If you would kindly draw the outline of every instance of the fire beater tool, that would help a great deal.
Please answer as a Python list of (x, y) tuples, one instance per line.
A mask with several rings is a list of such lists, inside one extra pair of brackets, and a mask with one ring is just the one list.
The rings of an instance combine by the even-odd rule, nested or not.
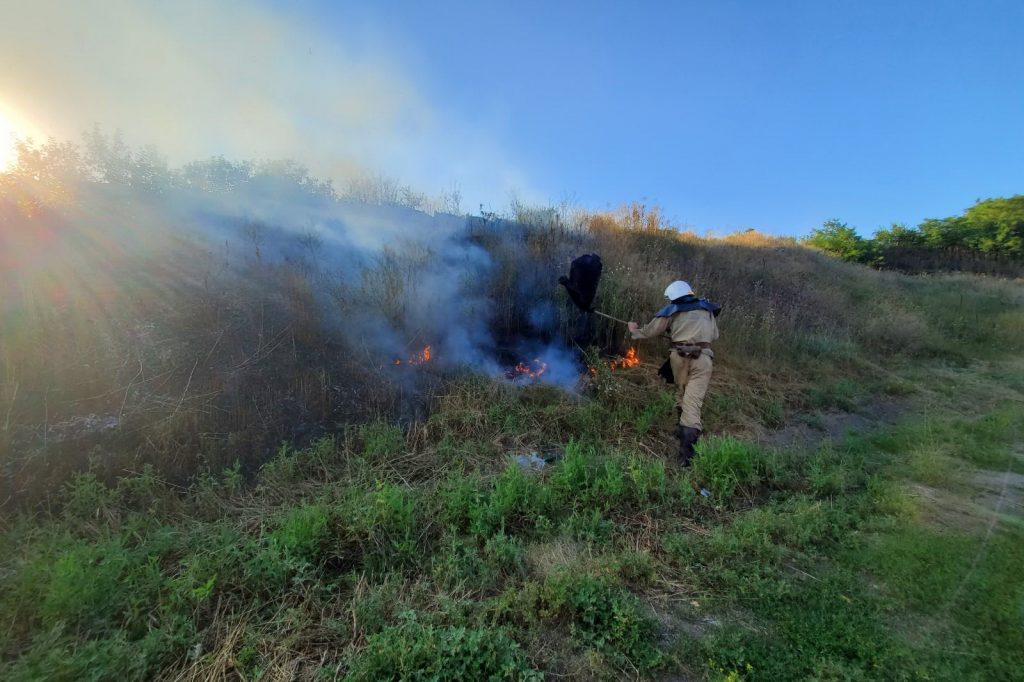
[(624, 324), (628, 322), (602, 312), (593, 308), (592, 304), (595, 297), (603, 266), (600, 257), (595, 254), (585, 254), (572, 261), (568, 277), (560, 276), (558, 281), (566, 290), (573, 303), (584, 312), (590, 312), (606, 318)]

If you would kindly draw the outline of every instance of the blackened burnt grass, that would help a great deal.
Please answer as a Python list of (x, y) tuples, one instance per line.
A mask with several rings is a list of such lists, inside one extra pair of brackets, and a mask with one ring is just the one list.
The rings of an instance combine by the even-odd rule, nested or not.
[[(625, 403), (617, 393), (582, 401), (543, 387), (518, 389), (475, 378), (451, 384), (426, 423), (410, 434), (385, 422), (352, 428), (297, 452), (284, 446), (250, 486), (234, 468), (204, 476), (187, 490), (173, 488), (148, 469), (108, 487), (87, 473), (71, 480), (59, 507), (7, 519), (0, 547), (1, 678), (9, 680), (191, 678), (282, 679), (541, 679), (546, 673), (578, 679), (1013, 679), (1024, 664), (1023, 528), (1019, 516), (1020, 491), (1005, 487), (986, 498), (972, 481), (985, 469), (1009, 480), (1023, 471), (1021, 394), (1019, 361), (915, 368), (903, 380), (914, 387), (902, 424), (778, 451), (730, 436), (708, 437), (691, 471), (678, 470), (650, 446), (652, 423), (672, 420), (672, 399), (659, 390)], [(540, 471), (525, 470), (502, 454), (526, 434), (558, 457)], [(947, 514), (955, 501), (964, 513)]]

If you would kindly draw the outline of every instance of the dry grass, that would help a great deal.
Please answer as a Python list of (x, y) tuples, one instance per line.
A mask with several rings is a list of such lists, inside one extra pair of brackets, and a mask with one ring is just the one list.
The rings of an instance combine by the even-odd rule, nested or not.
[[(445, 400), (440, 378), (426, 366), (401, 377), (383, 371), (377, 349), (337, 329), (355, 316), (371, 314), (393, 322), (406, 315), (410, 286), (435, 257), (423, 246), (399, 245), (364, 266), (356, 284), (346, 284), (315, 264), (323, 244), (310, 244), (308, 260), (272, 265), (258, 253), (221, 253), (175, 237), (159, 247), (160, 257), (136, 258), (132, 249), (108, 255), (56, 249), (48, 266), (27, 278), (7, 277), (21, 294), (0, 345), (0, 459), (5, 463), (0, 503), (43, 500), (74, 471), (89, 467), (108, 480), (149, 463), (176, 481), (241, 462), (245, 472), (253, 471), (283, 439), (301, 444), (347, 423), (397, 418), (409, 425), (427, 420), (431, 394)], [(635, 204), (616, 213), (574, 215), (518, 209), (522, 223), (490, 217), (469, 220), (464, 239), (487, 250), (494, 264), (482, 286), (491, 304), (489, 329), (499, 348), (524, 334), (614, 354), (630, 345), (620, 324), (583, 317), (567, 304), (555, 280), (575, 255), (594, 250), (606, 263), (597, 305), (612, 316), (643, 320), (662, 304), (662, 288), (669, 279), (686, 278), (699, 293), (724, 304), (709, 408), (711, 430), (753, 433), (777, 425), (794, 409), (843, 406), (885, 384), (885, 365), (907, 355), (967, 357), (969, 345), (1013, 344), (1024, 328), (1020, 288), (1009, 282), (965, 275), (917, 279), (840, 262), (793, 242), (750, 232), (713, 239), (680, 232), (665, 224), (659, 212)], [(658, 340), (640, 344), (641, 367), (630, 371), (633, 381), (593, 384), (596, 392), (630, 403), (660, 386), (652, 375), (665, 350)], [(502, 448), (529, 448), (570, 435), (552, 426), (562, 417), (553, 413), (546, 424), (522, 424), (509, 444), (509, 431), (481, 440), (479, 450), (460, 455), (486, 459)], [(530, 318), (539, 308), (554, 313), (548, 328), (538, 332)], [(486, 390), (465, 415), (501, 399)]]

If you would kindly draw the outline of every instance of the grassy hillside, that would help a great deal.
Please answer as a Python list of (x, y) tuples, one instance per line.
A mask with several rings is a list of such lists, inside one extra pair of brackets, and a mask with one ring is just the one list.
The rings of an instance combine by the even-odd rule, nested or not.
[[(382, 422), (353, 428), (298, 451), (283, 448), (247, 487), (235, 469), (201, 477), (188, 491), (166, 484), (149, 468), (108, 488), (90, 474), (76, 476), (50, 512), (9, 519), (3, 538), (4, 679), (155, 677), (266, 679), (532, 678), (542, 671), (574, 678), (759, 679), (1012, 679), (1021, 667), (1022, 545), (1021, 363), (1007, 361), (915, 369), (902, 377), (913, 392), (903, 399), (904, 418), (892, 425), (780, 450), (723, 434), (707, 440), (691, 472), (672, 468), (657, 433), (671, 418), (671, 400), (657, 389), (639, 393), (628, 377), (606, 377), (605, 390), (583, 402), (542, 386), (517, 389), (474, 378), (448, 385), (429, 420), (410, 433)], [(526, 472), (502, 454), (529, 447), (560, 457), (541, 472)], [(707, 499), (695, 493), (695, 483), (711, 490)]]
[[(1022, 552), (1024, 290), (1018, 282), (963, 275), (910, 278), (837, 261), (794, 243), (750, 233), (714, 240), (679, 233), (639, 205), (618, 213), (567, 217), (549, 211), (470, 219), (456, 241), (487, 252), (489, 266), (472, 288), (491, 309), (485, 325), (496, 347), (524, 339), (578, 349), (579, 388), (513, 381), (465, 362), (433, 360), (400, 372), (362, 336), (366, 320), (406, 320), (408, 301), (446, 250), (399, 243), (359, 263), (356, 279), (331, 279), (328, 248), (306, 237), (306, 257), (271, 260), (259, 238), (228, 256), (201, 239), (172, 239), (146, 260), (148, 250), (98, 254), (49, 249), (50, 264), (18, 274), (19, 296), (4, 300), (13, 323), (4, 328), (2, 401), (5, 502), (0, 551), (0, 676), (6, 679), (539, 679), (544, 675), (577, 679), (1012, 679), (1024, 663)], [(673, 398), (653, 374), (665, 351), (657, 341), (639, 347), (640, 366), (611, 370), (609, 360), (628, 346), (617, 326), (583, 318), (564, 304), (554, 277), (583, 251), (599, 252), (607, 265), (598, 303), (616, 317), (643, 318), (659, 306), (664, 282), (680, 276), (726, 307), (705, 419), (708, 431), (692, 470), (671, 463)], [(112, 426), (70, 435), (53, 425), (113, 416)], [(534, 452), (548, 463), (525, 469), (515, 458)], [(72, 287), (62, 274), (83, 259)], [(19, 236), (34, 225), (21, 213)]]

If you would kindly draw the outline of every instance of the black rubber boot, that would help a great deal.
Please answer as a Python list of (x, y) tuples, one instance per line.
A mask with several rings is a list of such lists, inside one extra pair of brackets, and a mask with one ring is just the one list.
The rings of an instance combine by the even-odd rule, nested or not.
[(683, 466), (687, 465), (685, 442), (686, 444), (685, 431), (685, 427), (678, 425), (676, 429), (676, 435), (678, 442), (678, 448), (676, 457), (679, 463)]
[(702, 430), (690, 427), (680, 426), (677, 429), (677, 434), (680, 443), (679, 448), (679, 459), (682, 466), (688, 467), (695, 453), (694, 447), (698, 440)]

